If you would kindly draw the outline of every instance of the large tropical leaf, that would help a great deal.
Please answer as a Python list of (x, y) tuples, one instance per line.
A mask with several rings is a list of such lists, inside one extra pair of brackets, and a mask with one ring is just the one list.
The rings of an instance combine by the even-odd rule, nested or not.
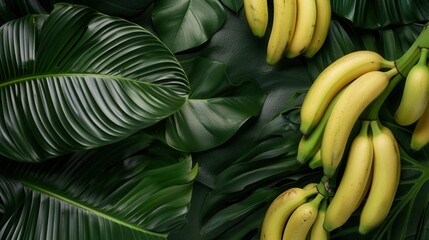
[(40, 161), (71, 152), (105, 145), (122, 139), (167, 117), (178, 110), (187, 100), (189, 88), (185, 73), (174, 56), (161, 42), (145, 29), (124, 20), (104, 15), (86, 7), (66, 4), (58, 4), (50, 15), (34, 16), (30, 15), (4, 24), (0, 29), (0, 44), (3, 50), (0, 54), (0, 91), (2, 115), (0, 117), (0, 153), (10, 158), (22, 161)]
[(226, 68), (225, 64), (204, 58), (197, 58), (182, 63), (190, 79), (191, 91), (191, 95), (187, 102), (181, 109), (166, 120), (164, 141), (174, 148), (189, 152), (195, 152), (210, 149), (223, 143), (238, 131), (242, 125), (252, 117), (257, 116), (260, 112), (263, 103), (265, 99), (265, 94), (259, 87), (254, 84), (247, 82), (239, 86), (234, 86), (230, 83), (226, 74)]
[(152, 12), (152, 19), (156, 30), (160, 36), (160, 37), (173, 52), (179, 52), (199, 46), (207, 41), (216, 32), (220, 29), (225, 20), (225, 11), (219, 0), (156, 0)]
[(190, 155), (180, 153), (158, 142), (154, 142), (143, 135), (135, 135), (123, 141), (97, 149), (80, 152), (37, 164), (21, 163), (3, 160), (0, 175), (0, 201), (5, 207), (4, 215), (0, 220), (0, 239), (26, 240), (31, 239), (71, 239), (166, 239), (168, 233), (183, 226), (191, 197), (193, 182), (197, 172), (197, 166), (193, 167)]
[(332, 11), (338, 15), (352, 21), (355, 26), (371, 29), (383, 28), (389, 25), (403, 25), (420, 21), (429, 21), (429, 2), (426, 0), (388, 0), (390, 1), (382, 0), (332, 0)]

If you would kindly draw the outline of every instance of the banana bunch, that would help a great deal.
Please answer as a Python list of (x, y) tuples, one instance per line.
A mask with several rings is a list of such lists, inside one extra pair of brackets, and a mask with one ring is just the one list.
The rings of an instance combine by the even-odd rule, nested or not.
[[(318, 166), (322, 165), (324, 173), (328, 178), (333, 176), (343, 156), (349, 136), (359, 117), (364, 111), (386, 88), (390, 79), (398, 73), (393, 61), (389, 61), (385, 59), (377, 53), (370, 51), (357, 51), (348, 54), (338, 59), (322, 71), (311, 86), (303, 102), (300, 114), (301, 120), (300, 131), (304, 134), (299, 144), (297, 158), (299, 162), (305, 163), (311, 159), (311, 166)], [(320, 151), (320, 158), (318, 155)]]
[[(293, 58), (301, 55), (310, 58), (316, 54), (322, 46), (328, 34), (331, 17), (331, 6), (330, 0), (273, 0), (273, 21), (271, 31), (268, 42), (266, 60), (268, 64), (275, 64), (285, 55), (289, 58)], [(267, 0), (244, 0), (244, 8), (248, 24), (253, 34), (258, 37), (264, 37), (268, 24), (268, 5)]]
[(327, 208), (325, 218), (324, 227), (327, 231), (331, 231), (340, 227), (345, 223), (362, 203), (363, 207), (360, 217), (359, 230), (360, 234), (366, 234), (380, 225), (387, 216), (389, 212), (393, 202), (399, 182), (400, 174), (400, 156), (398, 144), (392, 132), (386, 127), (382, 126), (378, 120), (371, 121), (363, 121), (359, 133), (352, 141), (344, 172), (342, 176), (338, 187), (332, 199)]
[(427, 64), (427, 59), (429, 50), (424, 47), (421, 51), (420, 57), (418, 63), (412, 67), (405, 80), (405, 83), (400, 103), (394, 115), (396, 122), (400, 125), (407, 126), (417, 122), (413, 132), (410, 147), (415, 150), (419, 150), (429, 142), (429, 100), (429, 67)]
[(261, 230), (261, 240), (285, 240), (289, 239), (294, 240), (304, 240), (308, 238), (318, 240), (328, 239), (329, 233), (323, 227), (326, 209), (326, 201), (324, 196), (317, 191), (317, 184), (312, 183), (302, 188), (292, 188), (287, 190), (281, 194), (272, 202), (267, 211), (264, 218)]

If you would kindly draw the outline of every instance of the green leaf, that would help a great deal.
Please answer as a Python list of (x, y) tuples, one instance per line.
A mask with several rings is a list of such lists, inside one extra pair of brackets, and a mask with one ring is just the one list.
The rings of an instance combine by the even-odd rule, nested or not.
[(169, 232), (179, 229), (186, 223), (185, 216), (189, 208), (193, 186), (193, 181), (197, 173), (197, 167), (192, 167), (192, 160), (190, 155), (177, 152), (158, 142), (154, 142), (143, 135), (135, 135), (123, 141), (97, 149), (80, 152), (52, 161), (36, 164), (2, 161), (2, 171), (0, 175), (0, 200), (5, 206), (6, 211), (0, 222), (0, 230), (3, 239), (116, 239), (166, 239)]
[(109, 15), (117, 16), (125, 18), (130, 18), (135, 17), (144, 12), (144, 11), (149, 5), (153, 3), (153, 0), (137, 0), (139, 1), (133, 0), (50, 0), (54, 3), (61, 2), (65, 2), (84, 5), (96, 9), (96, 10)]
[(231, 10), (235, 12), (236, 13), (238, 13), (241, 8), (242, 8), (243, 4), (243, 0), (221, 0), (221, 2)]
[(0, 0), (0, 23), (2, 23), (18, 18), (22, 17), (28, 14), (46, 14), (47, 10), (45, 4), (38, 0)]
[(391, 25), (403, 25), (416, 22), (427, 21), (429, 20), (429, 2), (426, 0), (416, 0), (412, 1), (406, 0), (391, 0), (387, 1), (383, 0), (332, 0), (332, 12), (353, 22), (354, 26), (370, 29), (376, 29), (385, 27)]
[(300, 135), (296, 133), (296, 125), (282, 115), (280, 115), (267, 124), (259, 132), (248, 148), (241, 152), (241, 157), (234, 159), (230, 158), (228, 163), (223, 165), (223, 169), (215, 175), (212, 191), (207, 195), (202, 208), (202, 222), (201, 233), (203, 239), (240, 239), (258, 236), (265, 211), (273, 199), (283, 191), (291, 187), (304, 184), (320, 177), (320, 173), (309, 169), (299, 164), (296, 160), (296, 150)]
[(0, 153), (10, 158), (22, 161), (41, 161), (68, 153), (101, 146), (118, 141), (169, 116), (175, 112), (186, 102), (189, 92), (189, 87), (186, 75), (174, 55), (153, 35), (139, 26), (123, 20), (98, 13), (88, 7), (64, 4), (58, 4), (50, 15), (29, 16), (9, 22), (0, 28), (1, 45), (4, 50), (0, 54), (0, 93), (2, 114), (0, 118)]
[(152, 18), (155, 28), (163, 42), (175, 53), (190, 49), (199, 46), (207, 41), (215, 33), (221, 28), (225, 20), (225, 12), (223, 7), (218, 0), (156, 0), (152, 12)]
[(197, 152), (206, 150), (222, 144), (239, 130), (242, 125), (252, 117), (259, 114), (266, 95), (255, 84), (249, 83), (245, 83), (239, 86), (233, 86), (228, 80), (224, 64), (204, 58), (198, 58), (182, 63), (189, 77), (191, 86), (191, 95), (186, 104), (177, 112), (165, 120), (165, 132), (159, 131), (156, 133), (160, 139), (174, 148), (187, 152)]

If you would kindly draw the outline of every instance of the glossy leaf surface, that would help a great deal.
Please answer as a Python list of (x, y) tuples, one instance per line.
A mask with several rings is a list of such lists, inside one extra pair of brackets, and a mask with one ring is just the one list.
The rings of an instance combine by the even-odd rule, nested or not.
[(73, 5), (59, 4), (50, 15), (34, 16), (30, 15), (3, 25), (0, 29), (1, 46), (5, 50), (0, 53), (0, 91), (2, 114), (0, 118), (0, 153), (10, 158), (22, 161), (42, 161), (59, 155), (109, 144), (122, 139), (167, 117), (178, 110), (186, 101), (189, 91), (188, 81), (184, 72), (174, 56), (158, 39), (144, 29), (132, 23), (98, 13), (89, 8)]

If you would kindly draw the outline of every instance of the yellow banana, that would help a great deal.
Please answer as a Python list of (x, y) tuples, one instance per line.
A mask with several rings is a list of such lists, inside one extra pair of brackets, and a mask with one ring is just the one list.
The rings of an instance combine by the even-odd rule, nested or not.
[(385, 60), (382, 56), (377, 53), (370, 51), (357, 51), (348, 54), (336, 60), (321, 72), (310, 88), (303, 102), (300, 114), (301, 120), (301, 124), (300, 129), (302, 133), (309, 134), (311, 131), (317, 124), (323, 115), (326, 109), (331, 101), (343, 87), (365, 73), (382, 69), (383, 68), (394, 68), (394, 62)]
[(413, 131), (410, 146), (413, 149), (418, 151), (429, 143), (429, 105), (428, 103), (424, 112), (418, 121)]
[(310, 183), (308, 184), (301, 189), (305, 190), (312, 190), (317, 187), (318, 183)]
[(400, 172), (400, 157), (397, 150), (398, 148), (396, 140), (391, 135), (380, 129), (378, 121), (371, 121), (371, 128), (373, 135), (374, 162), (373, 163), (373, 174), (371, 186), (368, 196), (361, 213), (359, 227), (359, 232), (364, 235), (379, 226), (388, 214), (393, 203), (399, 182)]
[(426, 51), (422, 50), (421, 56), (425, 59), (420, 58), (419, 63), (412, 67), (406, 78), (404, 87), (403, 92), (400, 103), (396, 111), (395, 116), (395, 120), (398, 124), (403, 126), (410, 125), (416, 122), (421, 116), (426, 108), (429, 98), (429, 68), (426, 64), (427, 52), (427, 48)]
[(323, 200), (324, 196), (318, 193), (315, 198), (299, 206), (292, 214), (288, 220), (285, 227), (282, 240), (305, 240), (310, 231), (311, 228), (317, 217), (318, 213), (318, 209), (321, 201)]
[(321, 167), (322, 167), (321, 150), (319, 149), (313, 157), (309, 160), (308, 165), (311, 169), (315, 169)]
[(250, 28), (253, 34), (258, 37), (263, 37), (265, 34), (268, 23), (268, 5), (267, 0), (244, 0), (244, 8), (247, 21)]
[(358, 118), (368, 105), (376, 99), (384, 90), (387, 86), (391, 77), (398, 73), (395, 67), (387, 72), (377, 71), (373, 71), (366, 73), (358, 78), (347, 86), (334, 107), (328, 120), (322, 140), (321, 151), (324, 174), (329, 177), (333, 176), (342, 158), (349, 135)]
[(286, 48), (293, 34), (295, 28), (297, 8), (296, 4), (297, 0), (273, 0), (274, 11), (273, 16), (273, 23), (270, 36), (268, 41), (266, 62), (272, 65), (278, 62), (283, 56)]
[(329, 238), (330, 233), (323, 227), (324, 223), (326, 214), (327, 204), (327, 199), (323, 199), (321, 203), (318, 213), (317, 217), (310, 230), (310, 233), (309, 240), (328, 240)]
[(307, 201), (307, 198), (317, 193), (317, 184), (311, 184), (313, 185), (308, 185), (307, 189), (297, 188), (292, 188), (287, 190), (281, 194), (272, 202), (267, 211), (264, 218), (261, 230), (261, 240), (278, 240), (282, 238), (282, 235), (286, 222), (291, 214), (301, 205)]
[(316, 23), (317, 14), (316, 7), (316, 0), (297, 0), (297, 14), (295, 28), (294, 32), (289, 45), (287, 46), (286, 53), (287, 58), (294, 58), (304, 53), (311, 41), (314, 31)]
[(303, 136), (300, 141), (298, 147), (297, 160), (302, 164), (306, 162), (312, 158), (320, 148), (321, 143), (326, 124), (335, 105), (340, 96), (343, 91), (340, 91), (333, 99), (330, 103), (323, 115), (323, 116), (319, 122), (312, 131), (308, 134)]
[(327, 231), (331, 231), (343, 225), (347, 221), (358, 206), (365, 192), (368, 181), (370, 176), (373, 159), (373, 147), (371, 138), (368, 133), (369, 127), (369, 121), (363, 121), (361, 129), (358, 135), (352, 141), (346, 165), (338, 187), (327, 209), (324, 226)]
[(317, 13), (315, 26), (313, 36), (304, 53), (305, 58), (310, 58), (314, 56), (320, 49), (323, 45), (328, 35), (331, 18), (331, 4), (330, 0), (316, 0), (316, 9)]

